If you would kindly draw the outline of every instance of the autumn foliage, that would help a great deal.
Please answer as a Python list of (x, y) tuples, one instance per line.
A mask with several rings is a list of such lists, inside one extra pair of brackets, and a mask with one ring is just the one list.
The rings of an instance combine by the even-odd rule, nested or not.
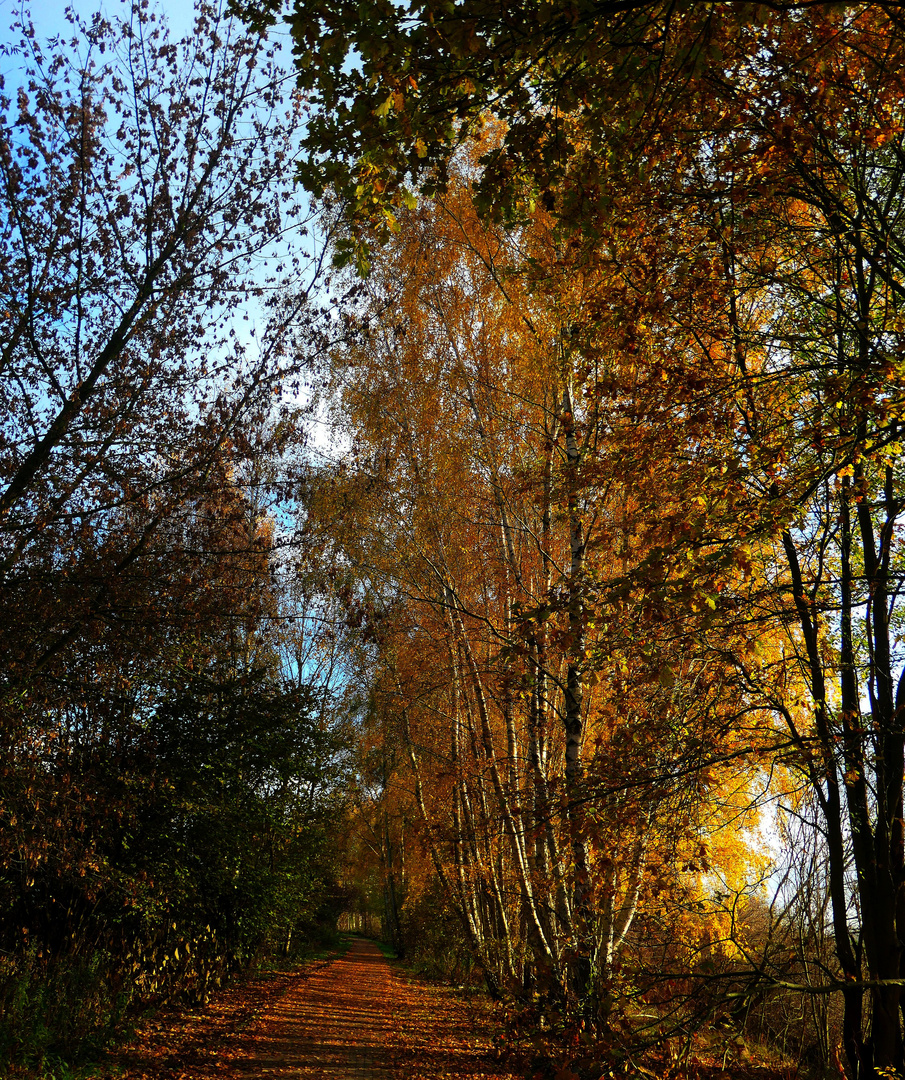
[(720, 1007), (736, 1025), (759, 1003), (796, 993), (835, 1001), (809, 1048), (828, 1070), (836, 1053), (853, 1078), (902, 1067), (902, 688), (897, 626), (901, 395), (900, 232), (902, 31), (897, 13), (876, 7), (671, 12), (651, 4), (544, 9), (464, 3), (450, 10), (429, 4), (407, 19), (373, 10), (387, 36), (363, 48), (366, 82), (312, 83), (353, 103), (325, 122), (343, 152), (308, 169), (350, 199), (339, 259), (371, 271), (348, 307), (348, 341), (333, 360), (334, 417), (349, 443), (322, 510), (365, 584), (364, 621), (377, 654), (374, 717), (398, 773), (383, 795), (417, 807), (433, 872), (488, 985), (533, 1000), (537, 1015), (648, 1038)]
[(0, 380), (4, 404), (0, 433), (0, 1071), (79, 1057), (115, 1034), (128, 1011), (172, 999), (199, 1000), (266, 951), (289, 955), (331, 927), (342, 898), (323, 821), (335, 812), (343, 769), (343, 695), (301, 576), (289, 583), (286, 566), (298, 562), (273, 515), (290, 479), (292, 403), (279, 401), (280, 384), (299, 375), (290, 339), (304, 327), (311, 279), (294, 253), (278, 268), (273, 247), (303, 229), (304, 205), (283, 173), (297, 124), (297, 110), (283, 107), (271, 45), (204, 4), (197, 9), (196, 39), (175, 43), (147, 8), (137, 4), (124, 22), (69, 23), (67, 39), (44, 46), (26, 20), (13, 28), (4, 54), (8, 79), (0, 99)]
[[(905, 28), (896, 4), (679, 5), (633, 0), (306, 3), (233, 5), (251, 31), (202, 5), (194, 43), (174, 46), (141, 6), (124, 25), (76, 28), (83, 52), (58, 44), (45, 57), (26, 25), (21, 50), (31, 67), (2, 101), (1, 379), (9, 406), (0, 429), (3, 776), (3, 994), (37, 1017), (40, 979), (96, 979), (117, 993), (203, 994), (224, 973), (345, 906), (369, 917), (411, 962), (507, 1002), (512, 1046), (537, 1041), (537, 1068), (570, 1076), (648, 1066), (703, 1075), (758, 1055), (772, 1068), (861, 1080), (905, 1072), (902, 983), (905, 978), (905, 680), (901, 650)], [(292, 72), (267, 35), (284, 15), (294, 47)], [(307, 207), (299, 181), (319, 198), (316, 238), (301, 239)]]

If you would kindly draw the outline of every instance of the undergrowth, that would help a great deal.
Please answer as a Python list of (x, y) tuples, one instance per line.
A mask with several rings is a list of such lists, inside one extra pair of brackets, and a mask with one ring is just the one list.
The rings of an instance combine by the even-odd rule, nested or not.
[[(122, 966), (115, 957), (100, 949), (85, 956), (46, 957), (31, 948), (18, 957), (0, 956), (0, 1080), (88, 1080), (96, 1070), (95, 1062), (107, 1048), (128, 1039), (141, 1019), (154, 1013), (160, 1005), (198, 999), (190, 987), (183, 996), (177, 991), (165, 997), (146, 998), (141, 995), (137, 980), (123, 977)], [(350, 947), (350, 939), (326, 927), (317, 936), (301, 942), (287, 955), (261, 952), (233, 972), (231, 977), (288, 971), (304, 963), (341, 955)], [(225, 978), (210, 989), (218, 988), (230, 980)]]

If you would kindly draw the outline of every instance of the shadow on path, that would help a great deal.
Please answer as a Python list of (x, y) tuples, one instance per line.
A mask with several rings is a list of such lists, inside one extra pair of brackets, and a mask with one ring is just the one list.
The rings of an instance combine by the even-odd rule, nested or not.
[(393, 979), (388, 963), (374, 943), (356, 938), (347, 954), (311, 975), (297, 992), (288, 993), (267, 1011), (246, 1033), (244, 1049), (249, 1056), (232, 1064), (236, 1077), (297, 1076), (341, 1077), (350, 1080), (374, 1080), (394, 1075), (385, 1049), (392, 1036), (392, 1010), (388, 1007)]
[(316, 1077), (325, 1080), (378, 1080), (461, 1077), (468, 1080), (484, 1077), (504, 1078), (488, 1063), (486, 1048), (476, 1036), (474, 1013), (447, 992), (410, 982), (404, 970), (388, 963), (374, 943), (356, 938), (348, 953), (316, 971), (272, 1005), (243, 1034), (240, 1045), (233, 1049), (229, 1075), (237, 1080), (263, 1080), (270, 1077)]

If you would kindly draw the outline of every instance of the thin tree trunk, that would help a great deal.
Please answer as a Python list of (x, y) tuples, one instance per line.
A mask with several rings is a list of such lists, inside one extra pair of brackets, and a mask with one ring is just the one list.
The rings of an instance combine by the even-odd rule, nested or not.
[(416, 801), (424, 827), (428, 849), (437, 875), (464, 928), (473, 955), (484, 976), (488, 991), (495, 1000), (501, 996), (499, 983), (486, 958), (477, 928), (470, 918), (466, 905), (462, 903), (458, 891), (448, 877), (434, 837), (432, 823), (424, 799), (420, 766), (412, 739), (407, 708), (402, 708), (402, 715), (404, 739), (415, 782)]
[(564, 394), (562, 424), (566, 439), (566, 485), (569, 531), (570, 565), (568, 585), (568, 620), (570, 643), (567, 665), (564, 710), (564, 722), (566, 738), (565, 765), (566, 799), (573, 859), (573, 908), (575, 923), (574, 958), (572, 962), (572, 989), (582, 1012), (589, 1015), (591, 1008), (591, 891), (582, 797), (584, 774), (582, 755), (583, 730), (585, 629), (584, 624), (584, 585), (585, 539), (578, 494), (578, 471), (580, 452), (576, 437), (571, 394), (568, 387)]
[(555, 958), (546, 937), (539, 917), (532, 883), (530, 879), (524, 848), (499, 772), (485, 694), (478, 669), (476, 665), (458, 608), (452, 608), (453, 617), (460, 636), (463, 655), (472, 685), (480, 723), (480, 740), (495, 796), (503, 819), (504, 830), (510, 841), (519, 888), (531, 923), (532, 931), (536, 936), (543, 955), (552, 970), (556, 970)]

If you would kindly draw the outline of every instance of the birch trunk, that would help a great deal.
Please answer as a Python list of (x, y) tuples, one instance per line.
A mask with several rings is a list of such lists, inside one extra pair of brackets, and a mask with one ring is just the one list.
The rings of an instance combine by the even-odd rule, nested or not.
[(572, 905), (575, 923), (575, 957), (571, 965), (571, 987), (582, 1011), (589, 1015), (591, 991), (592, 914), (587, 842), (585, 836), (585, 817), (582, 806), (584, 770), (582, 757), (584, 692), (585, 626), (584, 599), (585, 535), (579, 503), (578, 471), (580, 462), (580, 450), (576, 436), (571, 393), (567, 387), (563, 397), (562, 420), (566, 449), (565, 475), (569, 532), (570, 566), (568, 584), (568, 620), (570, 644), (565, 684), (564, 722), (566, 739), (565, 774), (568, 820), (573, 859), (573, 896)]

